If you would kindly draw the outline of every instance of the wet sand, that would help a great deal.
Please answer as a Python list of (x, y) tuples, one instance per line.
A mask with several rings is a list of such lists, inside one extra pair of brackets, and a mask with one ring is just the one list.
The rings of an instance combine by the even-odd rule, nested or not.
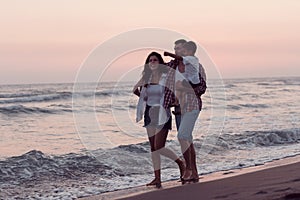
[(175, 200), (198, 199), (235, 200), (244, 200), (248, 199), (263, 200), (269, 199), (284, 200), (293, 200), (300, 199), (300, 156), (297, 156), (275, 161), (259, 166), (252, 167), (244, 169), (239, 169), (219, 172), (202, 176), (199, 183), (181, 185), (181, 183), (177, 181), (164, 182), (162, 190), (149, 187), (143, 186), (98, 195), (82, 198), (80, 200), (112, 199), (151, 200), (149, 199), (161, 200), (170, 199)]

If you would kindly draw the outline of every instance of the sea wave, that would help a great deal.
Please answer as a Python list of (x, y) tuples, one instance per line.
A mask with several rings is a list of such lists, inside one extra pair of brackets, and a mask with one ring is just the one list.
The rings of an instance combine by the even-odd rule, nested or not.
[[(89, 151), (89, 153), (72, 153), (56, 156), (47, 155), (42, 152), (37, 150), (33, 150), (20, 156), (10, 157), (0, 161), (0, 183), (7, 182), (21, 182), (33, 180), (54, 179), (58, 177), (75, 179), (90, 174), (96, 174), (107, 177), (123, 176), (133, 174), (140, 174), (151, 173), (151, 167), (150, 146), (148, 141), (143, 143), (123, 145), (110, 149), (100, 149)], [(300, 129), (294, 129), (292, 130), (258, 131), (247, 131), (242, 134), (224, 134), (217, 137), (215, 143), (209, 143), (210, 139), (199, 138), (194, 140), (194, 145), (197, 152), (201, 152), (210, 148), (209, 154), (220, 155), (227, 151), (234, 151), (238, 149), (248, 149), (273, 146), (294, 144), (300, 142)], [(176, 140), (167, 140), (168, 145), (177, 154), (181, 154), (180, 146)], [(122, 167), (126, 164), (126, 168)], [(140, 166), (144, 166), (142, 169)]]
[(105, 175), (105, 170), (111, 169), (110, 167), (104, 164), (99, 162), (96, 158), (87, 155), (77, 154), (72, 153), (61, 156), (53, 156), (45, 155), (42, 151), (33, 150), (29, 152), (20, 156), (12, 157), (6, 159), (0, 162), (0, 183), (9, 182), (16, 184), (17, 183), (23, 183), (24, 181), (43, 180), (43, 179), (50, 180), (48, 179), (55, 180), (57, 177), (62, 178), (71, 178), (75, 179), (84, 174), (87, 173), (91, 174), (92, 173)]
[(235, 105), (228, 105), (227, 108), (233, 110), (239, 110), (245, 108), (253, 108), (257, 109), (260, 108), (262, 109), (269, 108), (269, 106), (265, 104), (237, 104)]
[(54, 114), (62, 112), (72, 112), (72, 109), (66, 108), (58, 109), (48, 108), (30, 107), (25, 106), (21, 105), (11, 105), (13, 106), (0, 107), (0, 113), (3, 114), (9, 115), (12, 114), (36, 114), (40, 113), (47, 114)]
[[(25, 187), (30, 183), (52, 183), (58, 181), (72, 181), (77, 183), (81, 187), (87, 183), (92, 187), (95, 181), (98, 185), (95, 194), (115, 190), (119, 187), (129, 187), (130, 184), (136, 185), (142, 183), (145, 179), (150, 179), (152, 174), (152, 168), (149, 142), (135, 144), (121, 145), (111, 149), (99, 149), (81, 153), (72, 153), (61, 155), (49, 155), (37, 150), (33, 150), (20, 156), (10, 157), (0, 161), (0, 185), (13, 186), (20, 185)], [(201, 167), (203, 173), (210, 173), (214, 171), (240, 168), (264, 163), (278, 158), (274, 157), (261, 160), (255, 157), (242, 160), (236, 159), (232, 159), (232, 152), (243, 151), (247, 151), (250, 155), (253, 150), (265, 151), (270, 146), (280, 146), (298, 143), (300, 139), (300, 129), (290, 129), (292, 130), (262, 131), (247, 131), (243, 133), (232, 135), (227, 133), (217, 137), (215, 143), (211, 143), (203, 138), (194, 139), (194, 146), (203, 163)], [(173, 175), (168, 176), (168, 179), (178, 179), (178, 173), (177, 165), (163, 157), (161, 162), (165, 164), (162, 170), (166, 170)], [(172, 149), (177, 155), (181, 154), (180, 146), (176, 140), (167, 140), (168, 147)], [(64, 196), (67, 190), (76, 197), (83, 196), (75, 189), (70, 191), (66, 185), (60, 195)], [(209, 154), (206, 158), (200, 154), (205, 151)], [(83, 195), (89, 194), (89, 187), (87, 187)], [(215, 167), (206, 168), (212, 161)], [(57, 188), (52, 192), (56, 194)], [(120, 183), (116, 187), (116, 182)]]
[(280, 145), (284, 145), (298, 143), (300, 140), (300, 129), (295, 129), (291, 130), (284, 130), (264, 131), (252, 131), (246, 132), (242, 139), (235, 141), (239, 144), (243, 144), (250, 145), (252, 144), (256, 146), (267, 146)]
[(283, 78), (285, 79), (278, 78), (280, 79), (275, 78), (271, 79), (267, 82), (261, 82), (257, 83), (257, 85), (266, 86), (289, 86), (289, 85), (291, 86), (300, 85), (300, 78), (298, 77), (292, 77), (288, 78)]
[(246, 131), (242, 133), (238, 134), (234, 134), (210, 135), (205, 137), (194, 139), (194, 146), (198, 152), (204, 152), (208, 154), (217, 155), (223, 154), (224, 152), (228, 151), (243, 150), (252, 151), (252, 149), (273, 147), (278, 146), (292, 145), (296, 144), (300, 142), (300, 128), (298, 129), (283, 130), (257, 131)]
[(0, 100), (0, 104), (5, 104), (18, 103), (35, 102), (46, 102), (56, 100), (64, 99), (68, 99), (72, 97), (72, 93), (70, 92), (61, 92), (59, 93), (38, 95), (27, 96), (23, 96), (16, 98), (9, 98), (2, 100)]
[(15, 93), (11, 94), (0, 94), (0, 99), (3, 98), (15, 98), (24, 97), (28, 97), (40, 95), (39, 93), (35, 94), (31, 92), (29, 93), (21, 93), (13, 94)]
[[(29, 181), (42, 181), (46, 180), (49, 181), (59, 179), (69, 179), (76, 180), (86, 176), (93, 175), (93, 174), (108, 179), (112, 177), (123, 176), (133, 174), (144, 174), (147, 170), (149, 174), (151, 171), (149, 152), (149, 144), (143, 143), (144, 144), (130, 145), (125, 145), (117, 147), (113, 149), (106, 150), (100, 149), (95, 150), (88, 153), (71, 153), (63, 155), (47, 155), (42, 152), (37, 150), (33, 150), (19, 156), (10, 157), (0, 161), (0, 183), (13, 184), (23, 184)], [(143, 168), (139, 167), (144, 165), (148, 167)], [(124, 164), (129, 168), (123, 168)]]
[(230, 149), (240, 148), (255, 147), (265, 147), (281, 145), (285, 145), (298, 143), (300, 140), (300, 129), (295, 128), (295, 129), (280, 130), (258, 131), (245, 131), (244, 133), (240, 134), (226, 134), (219, 136), (218, 140), (223, 147), (225, 146)]
[(265, 104), (239, 104), (239, 106), (249, 108), (268, 108), (269, 106)]
[(85, 98), (104, 97), (119, 96), (126, 95), (129, 93), (125, 91), (124, 92), (118, 91), (110, 92), (112, 91), (102, 91), (100, 92), (82, 92), (78, 93), (66, 92), (59, 92), (43, 94), (38, 93), (31, 94), (27, 93), (21, 94), (5, 94), (1, 96), (0, 104), (24, 103), (33, 102), (49, 102), (59, 100), (69, 100), (73, 98)]

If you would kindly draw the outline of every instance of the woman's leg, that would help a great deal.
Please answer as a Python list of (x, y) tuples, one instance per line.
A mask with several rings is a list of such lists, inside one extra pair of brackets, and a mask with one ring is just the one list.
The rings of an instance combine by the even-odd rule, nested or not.
[(150, 144), (151, 148), (151, 155), (154, 171), (156, 170), (160, 170), (160, 164), (161, 162), (159, 152), (158, 153), (156, 143), (158, 139), (158, 135), (159, 136), (156, 132), (157, 131), (155, 127), (152, 127), (150, 126), (146, 128)]
[(146, 129), (150, 145), (151, 149), (151, 152), (155, 151), (155, 128), (151, 127), (147, 127)]
[(167, 129), (160, 129), (162, 130), (158, 130), (158, 132), (155, 137), (155, 149), (159, 154), (164, 156), (168, 158), (169, 158), (177, 163), (180, 170), (180, 177), (182, 177), (184, 172), (185, 168), (184, 162), (171, 150), (165, 147), (165, 145), (167, 137), (169, 130)]
[(156, 130), (156, 128), (154, 127), (149, 126), (145, 129), (147, 130), (148, 138), (150, 143), (151, 149), (151, 155), (154, 172), (154, 174), (155, 178), (149, 183), (145, 185), (149, 186), (154, 185), (158, 188), (162, 187), (161, 186), (160, 163), (160, 157), (159, 153), (155, 150)]
[(165, 148), (165, 145), (169, 129), (162, 129), (156, 134), (155, 139), (155, 149), (157, 152), (158, 150), (160, 154), (171, 159), (175, 161), (180, 158), (173, 152), (173, 151), (167, 148)]

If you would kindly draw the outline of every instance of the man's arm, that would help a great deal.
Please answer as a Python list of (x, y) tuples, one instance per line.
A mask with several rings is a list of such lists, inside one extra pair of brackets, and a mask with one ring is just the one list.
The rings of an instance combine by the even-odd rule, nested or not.
[(164, 52), (164, 56), (169, 56), (178, 60), (181, 61), (183, 60), (183, 57), (177, 55), (169, 52)]
[(183, 57), (181, 56), (179, 56), (175, 54), (173, 54), (169, 52), (164, 52), (164, 56), (169, 56), (176, 59), (173, 61), (176, 62), (176, 66), (175, 69), (178, 65), (178, 69), (180, 73), (184, 73), (185, 71), (185, 66), (183, 62)]

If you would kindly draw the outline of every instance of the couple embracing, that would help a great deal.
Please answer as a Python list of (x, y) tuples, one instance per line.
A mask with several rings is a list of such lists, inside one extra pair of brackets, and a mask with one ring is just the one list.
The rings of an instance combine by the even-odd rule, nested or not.
[[(143, 72), (142, 77), (134, 87), (133, 91), (139, 98), (137, 109), (137, 122), (144, 118), (144, 126), (146, 129), (151, 148), (151, 155), (154, 171), (155, 178), (147, 186), (151, 185), (161, 188), (161, 160), (160, 156), (162, 155), (171, 159), (177, 163), (180, 170), (180, 178), (183, 184), (190, 182), (198, 182), (199, 180), (196, 163), (196, 155), (193, 140), (192, 133), (202, 107), (201, 95), (205, 93), (206, 87), (205, 74), (203, 68), (195, 54), (197, 47), (195, 43), (191, 41), (188, 42), (182, 39), (175, 41), (174, 54), (165, 51), (164, 55), (175, 58), (166, 64), (161, 55), (156, 52), (151, 52), (146, 59)], [(171, 150), (165, 147), (165, 145), (168, 133), (172, 126), (172, 120), (171, 107), (176, 108), (173, 112), (175, 115), (176, 125), (178, 133), (178, 138), (183, 156), (184, 161)]]

